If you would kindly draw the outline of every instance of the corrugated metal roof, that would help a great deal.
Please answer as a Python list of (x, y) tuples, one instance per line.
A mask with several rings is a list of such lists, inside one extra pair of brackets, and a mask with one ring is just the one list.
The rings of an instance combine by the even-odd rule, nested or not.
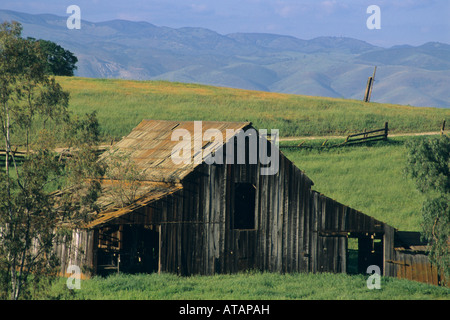
[[(224, 143), (226, 143), (226, 130), (231, 129), (237, 131), (251, 126), (251, 122), (235, 122), (201, 121), (202, 132), (194, 132), (194, 121), (182, 121), (144, 120), (125, 137), (114, 145), (114, 147), (101, 155), (101, 159), (108, 158), (112, 152), (125, 151), (136, 166), (144, 174), (140, 178), (139, 187), (136, 193), (136, 200), (131, 204), (125, 207), (121, 207), (112, 191), (114, 182), (106, 179), (102, 182), (102, 194), (98, 202), (103, 211), (85, 227), (90, 228), (98, 227), (161, 198), (173, 193), (182, 188), (180, 181), (200, 164), (194, 162), (194, 141), (203, 148), (211, 142), (202, 140), (204, 132), (209, 129), (216, 129), (222, 132)], [(170, 158), (174, 148), (180, 141), (171, 141), (172, 134), (175, 129), (185, 129), (191, 134), (191, 160), (189, 164), (177, 164)]]
[(113, 220), (149, 204), (177, 191), (183, 188), (180, 184), (171, 184), (156, 182), (142, 182), (136, 195), (136, 199), (131, 204), (124, 207), (119, 207), (114, 199), (114, 193), (108, 191), (111, 185), (106, 184), (102, 185), (103, 189), (102, 195), (100, 199), (103, 211), (96, 216), (94, 220), (89, 223), (84, 227), (89, 228), (94, 228), (105, 224)]
[[(236, 131), (246, 128), (252, 124), (249, 122), (233, 122), (201, 121), (202, 132), (194, 132), (194, 121), (180, 121), (148, 120), (143, 120), (131, 133), (115, 144), (113, 149), (125, 151), (130, 155), (130, 159), (134, 161), (138, 169), (141, 169), (145, 180), (159, 182), (179, 182), (199, 164), (194, 162), (194, 142), (200, 144), (203, 150), (210, 142), (208, 141), (203, 141), (203, 135), (207, 129), (216, 129), (222, 132), (223, 142), (226, 143), (226, 130), (231, 129)], [(191, 139), (191, 161), (187, 164), (182, 163), (177, 164), (170, 158), (174, 149), (181, 141), (171, 141), (172, 133), (177, 129), (185, 129), (190, 133)], [(102, 156), (103, 158), (108, 156), (112, 151), (107, 151)]]

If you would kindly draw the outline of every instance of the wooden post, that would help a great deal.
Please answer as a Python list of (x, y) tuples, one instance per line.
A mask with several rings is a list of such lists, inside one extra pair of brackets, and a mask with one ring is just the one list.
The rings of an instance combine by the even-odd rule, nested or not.
[(158, 274), (161, 274), (161, 225), (158, 225)]
[(383, 275), (386, 276), (396, 277), (396, 269), (394, 265), (389, 261), (395, 260), (394, 243), (394, 239), (395, 229), (391, 226), (384, 224), (383, 247)]
[(368, 80), (364, 97), (364, 102), (370, 102), (370, 99), (373, 87), (373, 84), (375, 80), (375, 75), (377, 67), (375, 65), (373, 74), (372, 76), (368, 78)]
[(372, 77), (369, 77), (367, 82), (366, 89), (364, 97), (364, 102), (369, 102), (369, 94), (372, 81)]
[(385, 122), (385, 132), (384, 130), (385, 134), (385, 140), (387, 140), (389, 128), (388, 130), (388, 122)]
[(375, 65), (374, 69), (373, 76), (372, 74), (371, 84), (368, 96), (368, 101), (366, 102), (370, 102), (371, 95), (375, 79), (375, 75), (377, 67)]
[(446, 120), (444, 119), (442, 124), (441, 131), (441, 135), (443, 135), (445, 130), (445, 128)]

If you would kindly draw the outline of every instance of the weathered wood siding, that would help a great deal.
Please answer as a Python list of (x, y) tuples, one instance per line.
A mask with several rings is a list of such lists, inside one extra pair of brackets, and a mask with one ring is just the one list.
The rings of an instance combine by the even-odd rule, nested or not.
[(401, 278), (436, 285), (440, 285), (441, 278), (436, 267), (429, 262), (427, 254), (419, 252), (410, 251), (406, 250), (395, 250), (394, 259), (390, 263), (394, 269), (394, 273), (397, 278)]
[(54, 251), (60, 259), (60, 275), (67, 275), (67, 270), (70, 265), (79, 266), (84, 276), (89, 276), (95, 273), (95, 254), (96, 250), (95, 245), (95, 230), (74, 229), (69, 239), (66, 235), (58, 239), (54, 247)]
[[(152, 223), (161, 224), (161, 270), (183, 274), (198, 273), (202, 274), (231, 273), (247, 269), (255, 269), (280, 272), (346, 272), (347, 262), (347, 233), (354, 232), (383, 235), (385, 230), (384, 224), (358, 211), (343, 205), (311, 189), (311, 180), (285, 157), (280, 154), (280, 166), (278, 174), (265, 176), (259, 174), (260, 165), (203, 165), (184, 181), (184, 189), (155, 204), (161, 214), (158, 219), (154, 213)], [(233, 230), (231, 221), (234, 199), (234, 184), (243, 182), (252, 183), (256, 189), (255, 228), (250, 230)]]
[[(160, 235), (159, 253), (160, 257), (160, 271), (177, 273), (182, 275), (199, 274), (232, 273), (242, 270), (251, 269), (278, 272), (346, 272), (347, 262), (347, 234), (353, 232), (384, 235), (387, 227), (382, 223), (358, 211), (343, 205), (311, 189), (312, 181), (280, 152), (278, 173), (274, 175), (260, 175), (261, 164), (244, 164), (200, 165), (182, 181), (183, 189), (178, 191), (135, 211), (114, 220), (113, 224), (130, 224), (151, 225), (158, 228)], [(233, 230), (234, 190), (237, 183), (252, 183), (255, 188), (255, 229)], [(85, 258), (77, 257), (65, 263), (64, 268), (72, 261), (95, 268), (95, 231), (82, 231), (73, 241), (79, 241), (80, 246), (87, 254)], [(65, 254), (62, 250), (61, 255), (64, 261)], [(386, 253), (393, 254), (387, 248)]]

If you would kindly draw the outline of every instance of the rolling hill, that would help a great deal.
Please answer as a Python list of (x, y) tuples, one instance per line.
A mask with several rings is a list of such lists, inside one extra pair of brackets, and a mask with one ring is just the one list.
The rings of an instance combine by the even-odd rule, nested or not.
[(23, 35), (56, 42), (74, 53), (79, 60), (76, 76), (98, 78), (115, 78), (141, 80), (164, 80), (204, 84), (254, 90), (355, 99), (360, 101), (363, 97), (367, 78), (372, 75), (373, 67), (378, 66), (372, 101), (384, 103), (446, 108), (450, 107), (450, 94), (447, 86), (450, 81), (450, 45), (441, 43), (429, 43), (419, 46), (397, 46), (390, 48), (381, 48), (360, 40), (342, 37), (321, 37), (308, 40), (282, 35), (255, 33), (239, 33), (223, 35), (209, 29), (188, 27), (178, 29), (154, 25), (150, 23), (118, 20), (96, 23), (82, 21), (81, 30), (69, 30), (66, 26), (66, 18), (48, 14), (33, 15), (0, 9), (0, 21), (20, 21), (24, 28)]
[[(70, 93), (70, 110), (77, 115), (96, 111), (105, 137), (119, 138), (129, 133), (142, 119), (185, 120), (250, 121), (259, 129), (278, 129), (281, 137), (303, 136), (321, 136), (344, 135), (361, 131), (365, 128), (376, 129), (383, 127), (385, 122), (389, 122), (390, 133), (419, 132), (439, 131), (443, 120), (450, 117), (450, 109), (403, 106), (383, 103), (365, 103), (360, 100), (355, 100), (309, 96), (240, 89), (165, 81), (143, 81), (116, 79), (98, 79), (75, 77), (57, 77), (57, 81)], [(317, 79), (322, 82), (327, 79)]]

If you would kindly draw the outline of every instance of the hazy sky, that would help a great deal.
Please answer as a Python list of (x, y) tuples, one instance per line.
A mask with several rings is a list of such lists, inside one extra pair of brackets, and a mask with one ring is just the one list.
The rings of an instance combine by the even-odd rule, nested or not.
[[(146, 21), (159, 26), (178, 27), (190, 26), (207, 28), (223, 34), (238, 32), (256, 32), (292, 35), (302, 39), (309, 39), (320, 36), (345, 36), (360, 39), (376, 45), (389, 46), (400, 44), (418, 45), (431, 41), (450, 43), (450, 0), (119, 0), (46, 0), (34, 1), (12, 0), (1, 0), (0, 8), (30, 13), (50, 13), (67, 17), (66, 8), (70, 5), (78, 5), (81, 10), (81, 19), (95, 22), (120, 19), (138, 21)], [(366, 11), (369, 5), (378, 5), (381, 12), (381, 29), (369, 30), (365, 24), (370, 15)]]

